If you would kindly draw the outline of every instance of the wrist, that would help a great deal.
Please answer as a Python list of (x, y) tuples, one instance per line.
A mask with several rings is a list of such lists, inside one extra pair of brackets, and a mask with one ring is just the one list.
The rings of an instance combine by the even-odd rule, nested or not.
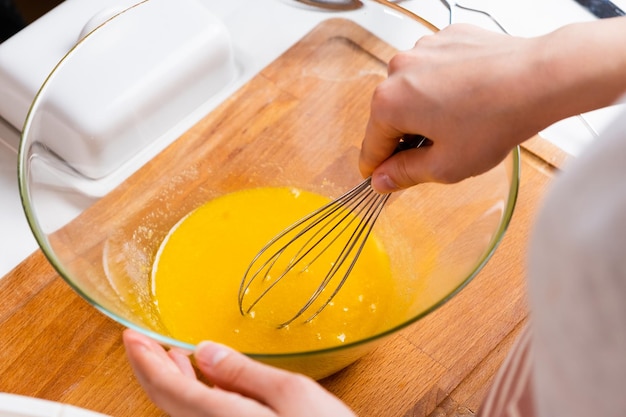
[(535, 104), (541, 109), (544, 127), (561, 119), (613, 104), (626, 90), (626, 51), (620, 46), (626, 38), (626, 18), (615, 18), (606, 20), (572, 24), (566, 26), (546, 35), (533, 39), (534, 47), (537, 52), (534, 64), (536, 81), (535, 86), (535, 93), (540, 102)]

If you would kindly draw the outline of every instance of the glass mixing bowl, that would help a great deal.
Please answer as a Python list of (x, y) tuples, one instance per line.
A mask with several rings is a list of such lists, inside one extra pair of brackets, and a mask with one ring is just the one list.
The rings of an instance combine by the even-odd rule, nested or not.
[[(90, 304), (114, 320), (167, 345), (192, 350), (194, 345), (171, 337), (162, 324), (151, 291), (151, 268), (161, 241), (181, 218), (210, 199), (238, 190), (264, 186), (292, 186), (334, 198), (361, 181), (356, 163), (374, 89), (386, 76), (386, 63), (398, 49), (410, 47), (418, 37), (430, 33), (433, 28), (376, 2), (365, 2), (360, 10), (338, 13), (324, 12), (287, 1), (253, 2), (235, 19), (226, 1), (221, 9), (209, 11), (192, 0), (173, 2), (150, 0), (115, 15), (79, 41), (50, 74), (32, 104), (23, 131), (19, 154), (19, 185), (25, 213), (41, 249), (63, 279)], [(267, 354), (252, 351), (244, 353), (265, 362), (322, 379), (353, 362), (389, 336), (432, 312), (450, 299), (478, 273), (492, 255), (510, 221), (517, 196), (519, 173), (519, 153), (517, 149), (492, 171), (453, 185), (425, 184), (392, 195), (374, 230), (390, 256), (392, 275), (403, 290), (393, 303), (405, 309), (382, 330), (360, 340), (321, 350)], [(285, 25), (258, 19), (259, 13), (271, 13)], [(178, 6), (167, 11), (167, 3)]]

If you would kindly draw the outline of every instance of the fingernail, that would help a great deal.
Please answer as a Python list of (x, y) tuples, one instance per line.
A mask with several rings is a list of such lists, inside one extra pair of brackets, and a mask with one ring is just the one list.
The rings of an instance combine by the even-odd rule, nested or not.
[(168, 351), (168, 355), (173, 359), (176, 361), (183, 361), (187, 359), (188, 357), (188, 355), (187, 355), (181, 351), (175, 349), (171, 349)]
[(384, 173), (376, 174), (372, 177), (372, 186), (374, 190), (382, 194), (390, 193), (399, 189), (399, 187), (392, 180), (388, 175)]
[(215, 366), (231, 353), (230, 349), (229, 349), (222, 345), (216, 343), (203, 341), (197, 345), (195, 352), (196, 361), (200, 361), (210, 366)]
[(135, 348), (144, 352), (152, 352), (152, 347), (149, 342), (150, 341), (145, 340), (142, 336), (137, 333), (133, 331), (128, 330), (124, 332), (124, 343)]
[(169, 352), (174, 353), (177, 355), (182, 356), (180, 357), (185, 356), (187, 357), (193, 354), (194, 353), (190, 350), (177, 347), (173, 347), (169, 349)]

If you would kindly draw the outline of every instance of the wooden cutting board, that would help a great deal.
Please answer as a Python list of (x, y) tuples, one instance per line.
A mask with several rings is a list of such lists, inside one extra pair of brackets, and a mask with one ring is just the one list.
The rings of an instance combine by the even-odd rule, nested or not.
[[(322, 381), (323, 385), (350, 405), (360, 416), (451, 416), (474, 415), (495, 372), (526, 320), (525, 284), (525, 247), (534, 216), (549, 182), (567, 156), (537, 136), (522, 148), (522, 178), (517, 206), (507, 233), (492, 259), (471, 283), (443, 307), (388, 340), (374, 351), (346, 369)], [(102, 315), (77, 295), (54, 271), (38, 250), (0, 281), (0, 391), (64, 402), (115, 416), (158, 416), (165, 415), (151, 404), (133, 377), (121, 343), (121, 326)], [(200, 159), (205, 152), (215, 151), (204, 139), (208, 130), (219, 126), (220, 134), (243, 133), (252, 141), (263, 136), (265, 127), (279, 120), (284, 128), (314, 132), (317, 126), (308, 126), (306, 120), (289, 117), (290, 110), (305, 100), (309, 107), (300, 110), (314, 112), (316, 98), (306, 97), (306, 88), (285, 75), (298, 71), (323, 71), (322, 77), (346, 77), (353, 68), (364, 68), (372, 74), (367, 85), (357, 82), (345, 83), (345, 89), (362, 89), (362, 100), (369, 101), (371, 88), (385, 76), (385, 65), (394, 50), (350, 21), (333, 19), (323, 23), (248, 83), (245, 87), (156, 158), (112, 194), (118, 198), (130, 192), (132, 181), (159, 180), (158, 174), (165, 165), (181, 164), (183, 155), (197, 154)], [(346, 53), (353, 67), (315, 65), (326, 56), (337, 56), (337, 47)], [(259, 122), (241, 127), (237, 122), (251, 113)], [(347, 133), (360, 137), (365, 120), (354, 120), (356, 130)], [(243, 149), (225, 147), (222, 152), (237, 154)], [(270, 101), (281, 105), (262, 106)], [(339, 108), (345, 103), (330, 103)], [(231, 173), (230, 178), (244, 178)]]

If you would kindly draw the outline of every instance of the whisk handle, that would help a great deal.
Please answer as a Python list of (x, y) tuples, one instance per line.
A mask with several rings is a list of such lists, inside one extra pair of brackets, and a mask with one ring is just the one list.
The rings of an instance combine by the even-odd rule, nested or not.
[(417, 134), (404, 134), (400, 140), (393, 154), (395, 154), (402, 151), (431, 145), (432, 141), (424, 136)]

